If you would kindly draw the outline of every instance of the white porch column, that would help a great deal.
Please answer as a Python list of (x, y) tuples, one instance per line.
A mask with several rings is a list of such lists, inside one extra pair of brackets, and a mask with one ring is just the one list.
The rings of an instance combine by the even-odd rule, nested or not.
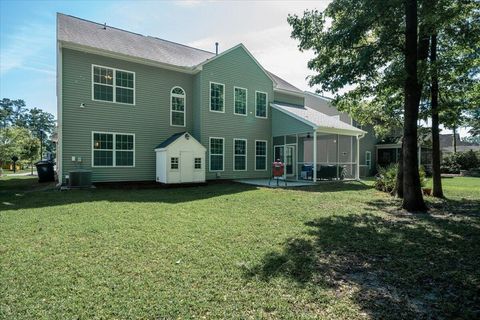
[(359, 171), (360, 167), (359, 158), (360, 151), (359, 144), (359, 137), (357, 134), (356, 139), (356, 167), (355, 178), (356, 180), (360, 180), (360, 176)]
[(285, 181), (287, 177), (286, 170), (286, 144), (287, 138), (286, 140), (286, 135), (284, 135), (284, 139), (283, 152), (283, 159), (281, 159), (281, 163), (282, 161), (284, 165), (284, 173), (283, 177)]
[(339, 134), (337, 134), (336, 137), (336, 164), (337, 162), (336, 169), (336, 177), (338, 181), (339, 179), (339, 147)]
[(317, 134), (315, 130), (313, 133), (313, 182), (316, 182), (317, 180)]
[(294, 173), (295, 171), (295, 180), (299, 181), (299, 169), (298, 171), (299, 166), (298, 161), (299, 163), (299, 149), (298, 138), (298, 134), (296, 134), (296, 145), (295, 149), (296, 154), (295, 157), (296, 157), (294, 162), (295, 164)]

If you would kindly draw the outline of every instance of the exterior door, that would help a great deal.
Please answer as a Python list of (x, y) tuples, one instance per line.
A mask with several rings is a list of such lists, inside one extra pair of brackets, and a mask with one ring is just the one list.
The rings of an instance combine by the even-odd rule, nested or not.
[(187, 151), (181, 151), (180, 154), (180, 182), (184, 183), (185, 182), (192, 182), (194, 177), (193, 175), (194, 173), (194, 165), (193, 152)]
[(295, 145), (286, 145), (284, 151), (284, 146), (275, 146), (274, 153), (275, 157), (275, 161), (278, 159), (284, 163), (286, 176), (294, 176), (295, 174), (296, 162), (296, 152)]

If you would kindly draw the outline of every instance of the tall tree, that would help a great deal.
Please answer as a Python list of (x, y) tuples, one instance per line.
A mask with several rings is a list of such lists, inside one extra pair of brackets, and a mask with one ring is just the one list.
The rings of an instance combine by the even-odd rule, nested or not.
[[(417, 43), (417, 37), (411, 43), (416, 52), (412, 56), (415, 60), (415, 75), (406, 72), (406, 46), (405, 27), (406, 1), (401, 0), (383, 1), (353, 0), (335, 0), (322, 12), (307, 10), (301, 18), (295, 15), (289, 16), (288, 20), (293, 28), (292, 36), (300, 41), (299, 48), (303, 50), (314, 50), (315, 56), (307, 65), (317, 73), (310, 78), (310, 85), (320, 85), (322, 90), (334, 92), (337, 96), (335, 102), (340, 110), (351, 113), (358, 122), (375, 120), (376, 128), (395, 123), (408, 133), (403, 143), (408, 150), (408, 158), (403, 151), (404, 176), (413, 175), (406, 179), (409, 200), (404, 202), (404, 207), (410, 210), (424, 210), (425, 206), (423, 202), (418, 175), (417, 148), (416, 129), (421, 86), (418, 82), (416, 72), (417, 58), (425, 60), (428, 56), (428, 37), (423, 37)], [(348, 86), (355, 87), (344, 94), (338, 91)], [(406, 89), (411, 95), (408, 99), (408, 104), (404, 102)], [(406, 82), (407, 76), (413, 76), (413, 82)], [(416, 113), (412, 108), (416, 103), (417, 109)], [(422, 30), (421, 35), (427, 35)], [(417, 49), (421, 54), (417, 55)], [(407, 129), (405, 126), (409, 120)]]
[(441, 198), (444, 198), (441, 179), (440, 164), (441, 164), (439, 124), (438, 87), (438, 73), (436, 69), (437, 49), (437, 34), (433, 33), (431, 37), (430, 54), (430, 61), (432, 66), (431, 79), (431, 117), (432, 123), (431, 127), (432, 141), (432, 164), (433, 186), (433, 196)]
[[(419, 108), (419, 104), (421, 96), (421, 86), (419, 82), (417, 71), (418, 71), (418, 54), (423, 54), (424, 38), (418, 39), (418, 9), (416, 0), (405, 0), (405, 65), (406, 77), (404, 87), (405, 100), (404, 113), (403, 155), (403, 202), (402, 207), (408, 211), (424, 211), (427, 209), (423, 199), (418, 168), (417, 137), (417, 124)], [(421, 37), (425, 37), (425, 33), (420, 33)]]

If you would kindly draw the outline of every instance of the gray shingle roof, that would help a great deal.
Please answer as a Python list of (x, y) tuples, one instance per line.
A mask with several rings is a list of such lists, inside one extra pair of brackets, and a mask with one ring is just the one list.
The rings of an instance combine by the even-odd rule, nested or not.
[(174, 134), (161, 143), (154, 148), (157, 149), (165, 148), (174, 142), (179, 138), (183, 136), (186, 132), (182, 132)]
[[(210, 52), (169, 41), (158, 38), (131, 32), (94, 22), (68, 15), (57, 13), (57, 39), (61, 41), (121, 54), (179, 67), (192, 68), (209, 59), (215, 57), (215, 53)], [(272, 73), (267, 71), (274, 81), (277, 89), (285, 90), (300, 93), (304, 92)]]
[(126, 55), (136, 57), (180, 67), (193, 67), (215, 55), (214, 53), (194, 48), (180, 44), (157, 38), (134, 33), (108, 26), (104, 30), (104, 25), (75, 17), (58, 13), (57, 16), (57, 34), (58, 40)]
[(345, 134), (360, 135), (366, 132), (346, 123), (334, 117), (330, 116), (318, 111), (308, 107), (301, 107), (285, 104), (280, 104), (276, 103), (270, 105), (274, 108), (301, 121), (310, 125), (320, 132), (328, 132), (332, 130), (345, 133)]
[(273, 79), (276, 85), (276, 88), (279, 89), (284, 90), (291, 91), (303, 94), (303, 91), (294, 86), (276, 75), (268, 71), (267, 71)]

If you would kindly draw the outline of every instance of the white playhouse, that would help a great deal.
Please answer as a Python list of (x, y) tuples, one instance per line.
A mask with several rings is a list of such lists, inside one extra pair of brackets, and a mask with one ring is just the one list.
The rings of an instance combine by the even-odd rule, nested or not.
[(205, 160), (206, 148), (201, 144), (187, 132), (181, 132), (173, 135), (159, 145), (155, 148), (156, 156), (156, 181), (160, 183), (170, 184), (179, 183), (198, 183), (205, 182)]

